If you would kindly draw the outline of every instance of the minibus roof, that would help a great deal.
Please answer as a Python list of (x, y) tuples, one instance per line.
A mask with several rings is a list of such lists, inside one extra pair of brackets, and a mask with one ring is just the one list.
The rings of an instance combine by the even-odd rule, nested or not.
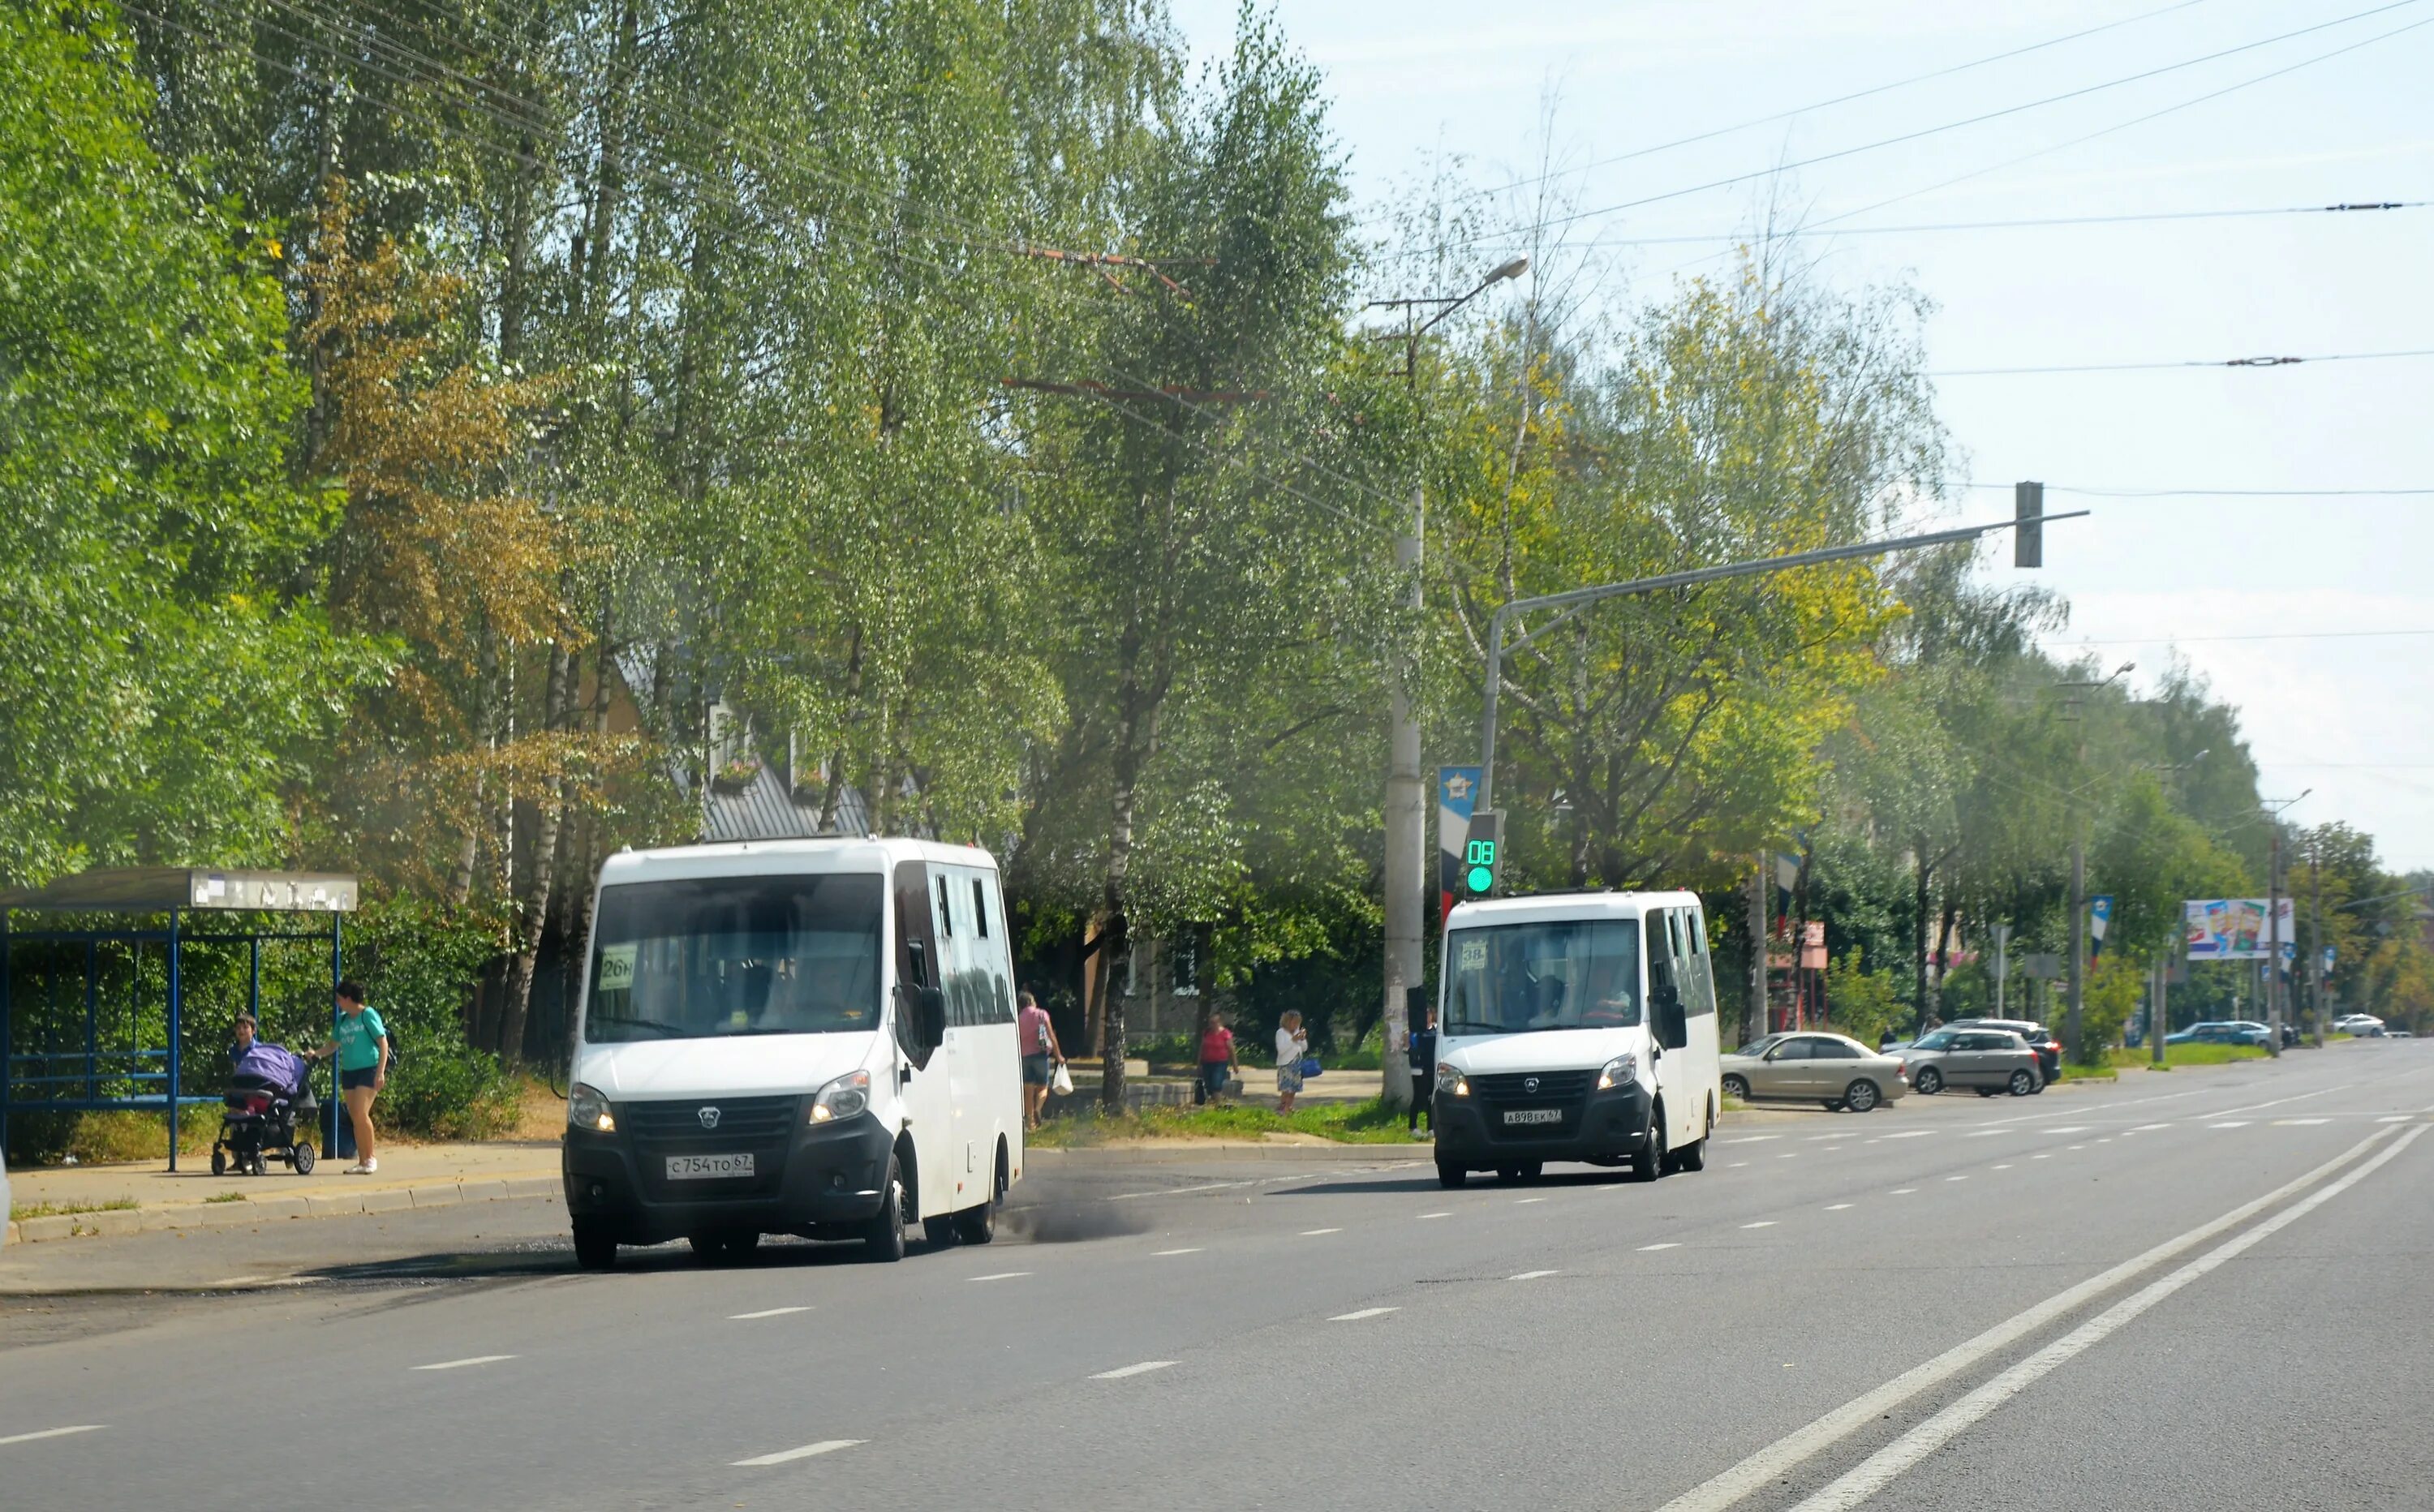
[(995, 871), (998, 863), (985, 849), (908, 839), (835, 838), (738, 841), (620, 852), (604, 862), (599, 882), (604, 886), (651, 881), (737, 875), (806, 875), (863, 873), (888, 875), (900, 861), (918, 859)]
[(1698, 895), (1686, 891), (1659, 892), (1592, 892), (1548, 893), (1520, 897), (1468, 901), (1458, 904), (1447, 918), (1447, 929), (1598, 917), (1637, 919), (1650, 908), (1700, 907)]

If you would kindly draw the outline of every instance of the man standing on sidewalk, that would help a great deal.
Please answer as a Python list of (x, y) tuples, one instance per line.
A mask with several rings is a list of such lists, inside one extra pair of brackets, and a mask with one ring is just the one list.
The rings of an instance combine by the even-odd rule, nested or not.
[(1423, 1112), (1429, 1113), (1431, 1138), (1433, 1134), (1433, 1115), (1431, 1102), (1435, 1083), (1436, 1048), (1438, 1037), (1436, 1010), (1431, 1006), (1420, 1024), (1413, 1026), (1407, 1035), (1409, 1062), (1412, 1078), (1412, 1097), (1409, 1113), (1409, 1131), (1417, 1136)]

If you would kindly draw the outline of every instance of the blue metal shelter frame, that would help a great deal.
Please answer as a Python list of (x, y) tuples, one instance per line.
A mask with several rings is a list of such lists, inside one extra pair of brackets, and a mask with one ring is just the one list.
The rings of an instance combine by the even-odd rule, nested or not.
[[(0, 890), (0, 1147), (5, 1147), (9, 1113), (127, 1109), (166, 1112), (169, 1138), (168, 1169), (177, 1170), (179, 1109), (220, 1098), (185, 1096), (180, 1081), (183, 1020), (182, 951), (191, 944), (249, 946), (248, 1010), (259, 1016), (264, 942), (328, 941), (334, 1032), (335, 1025), (334, 987), (344, 975), (343, 916), (358, 905), (358, 884), (353, 875), (243, 869), (135, 868), (81, 873), (36, 888)], [(83, 1049), (18, 1051), (14, 1040), (14, 951), (23, 945), (82, 946)], [(156, 942), (163, 947), (166, 966), (166, 1047), (102, 1046), (99, 1042), (99, 962), (104, 944), (124, 944), (133, 953)], [(167, 918), (162, 927), (16, 929), (13, 916), (19, 912)], [(326, 927), (244, 927), (226, 915), (264, 913), (326, 915)], [(148, 1090), (104, 1096), (103, 1083)], [(83, 1064), (81, 1071), (57, 1071), (61, 1062)], [(19, 1088), (41, 1088), (34, 1097), (18, 1097)]]

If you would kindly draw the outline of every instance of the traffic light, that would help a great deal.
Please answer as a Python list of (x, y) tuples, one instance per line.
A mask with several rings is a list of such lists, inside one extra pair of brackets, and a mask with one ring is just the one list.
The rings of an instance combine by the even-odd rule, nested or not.
[[(2042, 523), (2017, 523), (2014, 528), (2014, 567), (2022, 569), (2036, 569), (2042, 567)], [(2022, 481), (2015, 484), (2015, 521), (2037, 521), (2044, 514), (2043, 485), (2041, 482)]]
[(1496, 889), (1503, 859), (1502, 841), (1503, 816), (1500, 810), (1479, 810), (1471, 816), (1466, 841), (1462, 875), (1462, 892), (1465, 899), (1483, 898), (1491, 895)]

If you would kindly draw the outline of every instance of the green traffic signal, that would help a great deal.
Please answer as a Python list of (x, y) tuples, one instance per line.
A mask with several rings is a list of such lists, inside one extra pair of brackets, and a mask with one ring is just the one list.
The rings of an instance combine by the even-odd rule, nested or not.
[(1500, 811), (1483, 810), (1472, 815), (1469, 834), (1466, 837), (1464, 881), (1465, 892), (1472, 897), (1484, 897), (1496, 892), (1500, 862), (1502, 817)]
[(1484, 866), (1474, 866), (1467, 871), (1466, 883), (1468, 891), (1477, 893), (1484, 893), (1492, 890), (1494, 878), (1492, 868)]

